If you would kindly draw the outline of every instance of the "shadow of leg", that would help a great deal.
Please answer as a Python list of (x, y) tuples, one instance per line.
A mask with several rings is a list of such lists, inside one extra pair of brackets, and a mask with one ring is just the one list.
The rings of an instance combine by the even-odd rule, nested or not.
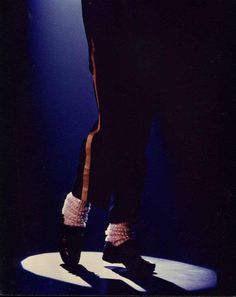
[(135, 272), (131, 272), (127, 270), (124, 268), (112, 266), (104, 266), (108, 269), (109, 269), (125, 278), (129, 279), (137, 284), (147, 290), (148, 293), (163, 294), (186, 295), (187, 291), (174, 284), (170, 282), (157, 277), (156, 274), (143, 274), (143, 273), (139, 271)]
[(92, 286), (92, 291), (96, 294), (102, 294), (106, 295), (111, 294), (121, 294), (134, 295), (140, 294), (139, 292), (131, 287), (121, 280), (115, 279), (102, 278), (100, 277), (96, 274), (92, 272), (87, 270), (84, 266), (79, 264), (71, 266), (64, 264), (59, 265), (64, 269), (68, 271), (68, 272), (81, 278)]

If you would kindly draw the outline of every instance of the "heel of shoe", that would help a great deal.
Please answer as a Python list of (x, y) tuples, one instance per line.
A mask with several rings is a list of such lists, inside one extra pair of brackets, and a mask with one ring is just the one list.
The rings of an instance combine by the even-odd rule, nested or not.
[(102, 260), (113, 264), (114, 263), (117, 263), (115, 262), (114, 261), (113, 257), (108, 256), (103, 254), (102, 259)]
[(122, 261), (121, 257), (117, 256), (119, 255), (108, 254), (104, 253), (102, 257), (102, 260), (113, 264), (116, 263), (122, 263)]

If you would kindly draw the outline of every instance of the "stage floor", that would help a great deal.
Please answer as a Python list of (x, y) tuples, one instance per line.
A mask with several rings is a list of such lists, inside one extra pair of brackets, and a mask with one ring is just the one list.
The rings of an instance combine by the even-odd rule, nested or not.
[[(184, 295), (211, 290), (217, 285), (217, 278), (216, 273), (212, 270), (194, 265), (166, 259), (143, 256), (146, 259), (156, 264), (155, 272), (152, 276), (146, 277), (135, 274), (128, 273), (122, 264), (111, 264), (102, 260), (102, 253), (98, 252), (82, 252), (81, 256), (80, 265), (73, 269), (65, 267), (60, 257), (59, 253), (55, 252), (45, 253), (30, 256), (21, 261), (21, 266), (27, 273), (25, 280), (20, 286), (19, 291), (24, 291), (24, 293), (44, 293), (69, 295), (78, 294), (95, 295), (93, 294), (109, 295), (114, 294), (118, 295), (129, 294), (135, 295), (142, 294), (165, 294)], [(27, 282), (29, 287), (26, 290)]]

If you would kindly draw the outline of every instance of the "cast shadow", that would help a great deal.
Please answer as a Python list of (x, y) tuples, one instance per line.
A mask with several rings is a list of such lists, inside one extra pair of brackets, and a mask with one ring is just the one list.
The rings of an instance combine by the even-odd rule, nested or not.
[(62, 268), (75, 275), (80, 277), (87, 282), (92, 286), (92, 291), (101, 294), (107, 295), (112, 294), (125, 294), (138, 295), (153, 294), (153, 293), (157, 294), (166, 295), (170, 294), (179, 295), (186, 295), (187, 291), (179, 287), (172, 283), (157, 277), (153, 274), (150, 275), (137, 273), (130, 273), (124, 268), (113, 266), (105, 266), (105, 268), (109, 269), (114, 272), (125, 278), (130, 280), (146, 290), (145, 293), (137, 291), (121, 280), (111, 279), (107, 279), (101, 278), (94, 273), (87, 270), (83, 265), (69, 266), (64, 264), (60, 264)]
[(82, 265), (78, 264), (79, 265), (74, 265), (72, 266), (64, 264), (59, 265), (67, 271), (72, 274), (81, 278), (92, 286), (92, 288), (87, 288), (87, 290), (86, 290), (88, 294), (99, 294), (103, 295), (118, 294), (116, 293), (123, 294), (135, 295), (139, 294), (139, 292), (120, 280), (114, 279), (108, 279), (99, 277), (99, 276), (92, 272), (88, 270)]
[(111, 266), (105, 266), (105, 268), (109, 269), (118, 274), (132, 281), (143, 288), (150, 294), (167, 295), (171, 294), (176, 295), (186, 295), (188, 291), (183, 289), (176, 285), (170, 282), (157, 277), (157, 273), (149, 274), (144, 274), (141, 272), (129, 272), (127, 269), (119, 267)]

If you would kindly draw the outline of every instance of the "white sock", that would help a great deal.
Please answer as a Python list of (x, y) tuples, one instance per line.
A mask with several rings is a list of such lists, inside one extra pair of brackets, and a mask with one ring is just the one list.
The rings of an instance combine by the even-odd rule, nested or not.
[(117, 246), (121, 245), (123, 243), (128, 240), (133, 238), (133, 234), (131, 231), (129, 223), (119, 223), (117, 224), (109, 224), (107, 229), (105, 232), (106, 237), (105, 240), (106, 242), (110, 242), (112, 245)]
[(87, 201), (83, 201), (73, 196), (74, 195), (70, 192), (67, 196), (64, 202), (63, 208), (62, 209), (62, 213), (64, 217), (64, 224), (69, 226), (80, 227), (86, 227), (86, 225), (88, 218), (88, 214), (90, 210), (90, 202), (87, 206)]

